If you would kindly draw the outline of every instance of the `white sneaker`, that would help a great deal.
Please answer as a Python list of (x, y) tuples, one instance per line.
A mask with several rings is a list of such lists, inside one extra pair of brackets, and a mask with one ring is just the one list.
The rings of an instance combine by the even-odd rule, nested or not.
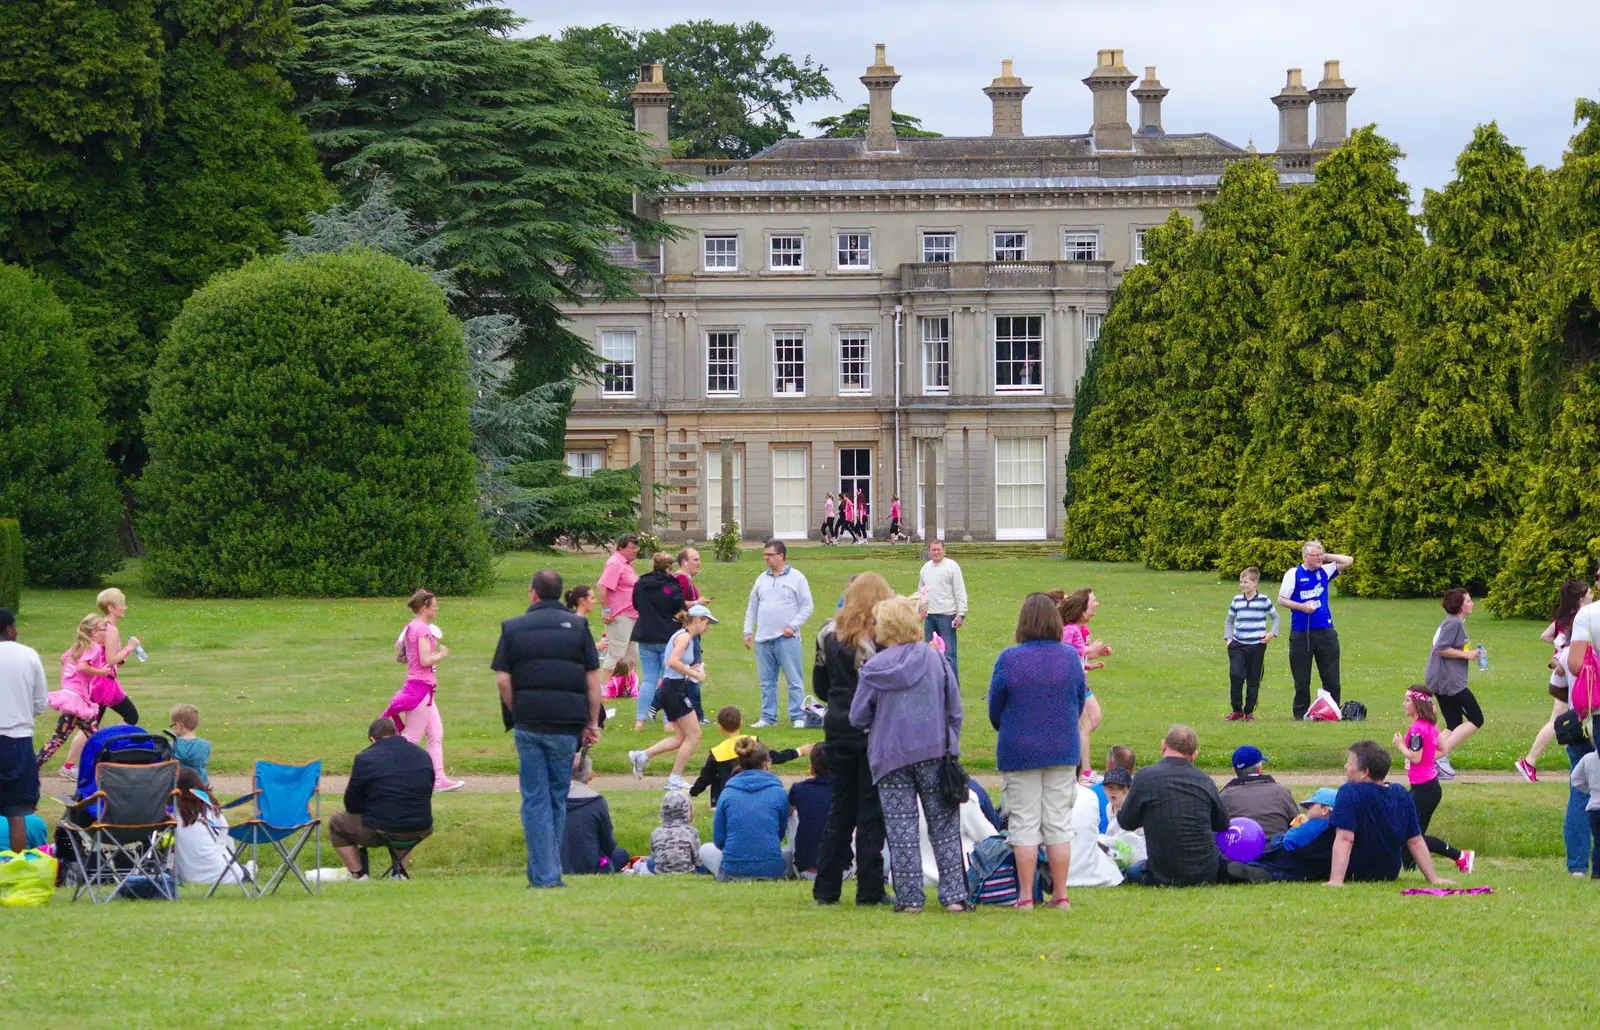
[(664, 789), (668, 791), (683, 791), (689, 789), (688, 783), (680, 776), (676, 774), (671, 774), (667, 779), (665, 783)]
[(644, 751), (634, 750), (628, 753), (632, 773), (638, 779), (642, 779), (644, 771), (649, 759)]
[(764, 719), (761, 719), (751, 725), (751, 729), (772, 728), (776, 725), (774, 722), (770, 722)]
[(1436, 769), (1439, 777), (1445, 780), (1452, 780), (1456, 777), (1456, 773), (1447, 756), (1438, 756), (1435, 760)]
[(804, 719), (797, 719), (793, 721), (792, 726), (795, 729), (806, 729), (806, 723)]

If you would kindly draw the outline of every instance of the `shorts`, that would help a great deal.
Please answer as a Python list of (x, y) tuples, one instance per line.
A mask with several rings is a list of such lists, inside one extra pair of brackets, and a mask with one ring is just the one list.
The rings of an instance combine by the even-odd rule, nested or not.
[[(334, 847), (349, 847), (370, 848), (383, 846), (379, 831), (365, 826), (361, 814), (341, 811), (332, 816), (327, 822), (329, 843)], [(432, 834), (430, 827), (412, 831), (398, 831), (387, 834), (393, 841), (419, 842)]]
[(37, 762), (31, 735), (27, 737), (0, 736), (0, 818), (18, 818), (34, 813), (41, 793)]
[(1569, 688), (1565, 685), (1552, 682), (1548, 687), (1549, 694), (1556, 700), (1564, 704), (1570, 704), (1569, 693)]
[(1077, 795), (1077, 773), (1074, 767), (1061, 766), (1041, 769), (1000, 772), (1002, 801), (1008, 815), (1007, 834), (1012, 847), (1068, 844), (1071, 839), (1071, 815)]
[(1480, 728), (1484, 725), (1483, 712), (1471, 690), (1467, 689), (1452, 695), (1438, 695), (1436, 699), (1440, 713), (1444, 718), (1447, 728), (1453, 730), (1465, 720)]
[(660, 681), (652, 703), (654, 707), (662, 711), (666, 722), (673, 722), (693, 713), (693, 707), (688, 697), (688, 680), (679, 678), (665, 678)]

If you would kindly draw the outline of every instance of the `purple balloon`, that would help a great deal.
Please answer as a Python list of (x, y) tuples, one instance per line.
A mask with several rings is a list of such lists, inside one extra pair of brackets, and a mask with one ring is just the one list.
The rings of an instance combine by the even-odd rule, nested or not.
[(1266, 841), (1265, 834), (1259, 823), (1249, 817), (1238, 817), (1231, 820), (1229, 830), (1216, 833), (1216, 842), (1223, 855), (1229, 860), (1244, 863), (1251, 862), (1260, 857), (1265, 849)]

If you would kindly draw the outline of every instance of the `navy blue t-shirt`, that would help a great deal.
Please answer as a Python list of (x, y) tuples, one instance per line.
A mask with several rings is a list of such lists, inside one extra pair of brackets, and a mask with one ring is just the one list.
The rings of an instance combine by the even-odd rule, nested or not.
[(798, 815), (798, 824), (794, 837), (794, 862), (796, 870), (805, 871), (817, 868), (820, 844), (831, 806), (831, 777), (813, 777), (794, 784), (789, 790), (789, 803)]
[(1415, 807), (1408, 792), (1398, 785), (1350, 782), (1340, 787), (1330, 821), (1333, 828), (1353, 831), (1354, 841), (1346, 875), (1346, 881), (1394, 881), (1399, 875), (1407, 841), (1422, 834)]

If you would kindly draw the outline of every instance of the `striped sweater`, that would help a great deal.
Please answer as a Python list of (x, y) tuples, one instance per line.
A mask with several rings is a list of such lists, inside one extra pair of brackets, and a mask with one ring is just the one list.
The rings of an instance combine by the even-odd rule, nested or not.
[(1243, 645), (1259, 644), (1266, 637), (1270, 617), (1270, 632), (1275, 634), (1279, 632), (1280, 617), (1272, 600), (1263, 593), (1257, 592), (1254, 597), (1247, 600), (1241, 592), (1232, 599), (1226, 616), (1224, 636)]

